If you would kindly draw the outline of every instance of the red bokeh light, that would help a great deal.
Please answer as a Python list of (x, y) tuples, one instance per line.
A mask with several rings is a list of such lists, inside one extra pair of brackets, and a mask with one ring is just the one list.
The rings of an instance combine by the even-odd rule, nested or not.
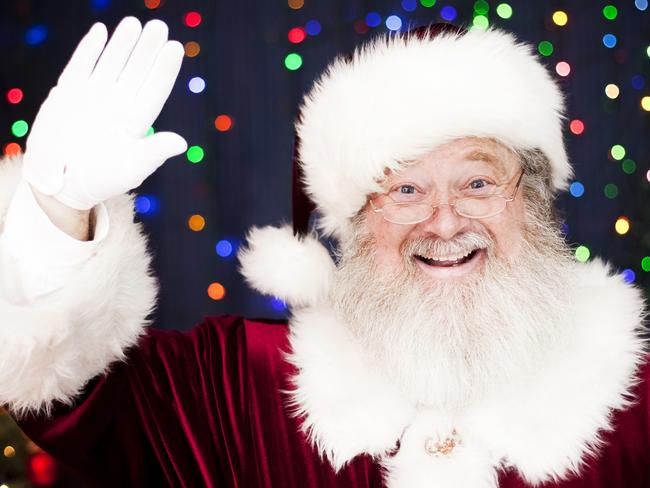
[(221, 132), (225, 132), (231, 129), (233, 123), (232, 118), (227, 115), (223, 114), (216, 117), (214, 124), (216, 129)]
[(365, 20), (356, 20), (353, 25), (355, 32), (359, 34), (363, 34), (368, 33), (369, 29), (368, 25), (363, 21)]
[(22, 148), (21, 147), (18, 143), (12, 142), (7, 144), (6, 144), (3, 151), (5, 155), (9, 157), (18, 155), (22, 152)]
[(581, 135), (584, 131), (585, 130), (585, 126), (583, 122), (579, 119), (575, 119), (570, 122), (570, 130), (573, 134), (577, 135)]
[(22, 101), (24, 95), (22, 90), (19, 88), (13, 88), (7, 91), (6, 97), (9, 102), (13, 104), (17, 104), (21, 101)]
[(306, 38), (306, 34), (303, 28), (301, 27), (293, 27), (288, 33), (288, 39), (291, 43), (298, 44), (302, 42)]
[(49, 455), (44, 452), (40, 452), (33, 455), (29, 460), (29, 466), (30, 478), (33, 484), (39, 486), (45, 486), (52, 485), (56, 480), (58, 475), (56, 463)]
[(184, 22), (186, 26), (191, 27), (196, 27), (201, 24), (202, 19), (201, 14), (195, 11), (189, 11), (191, 12), (187, 12), (184, 16)]

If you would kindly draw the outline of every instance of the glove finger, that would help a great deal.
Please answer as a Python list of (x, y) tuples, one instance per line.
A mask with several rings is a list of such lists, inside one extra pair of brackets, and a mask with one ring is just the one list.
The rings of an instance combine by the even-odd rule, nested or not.
[(181, 67), (184, 54), (183, 46), (178, 41), (168, 41), (159, 52), (157, 57), (143, 84), (138, 91), (126, 129), (129, 133), (139, 137), (143, 136), (158, 116), (172, 89)]
[(166, 24), (159, 20), (152, 20), (145, 25), (141, 35), (118, 80), (118, 89), (126, 95), (134, 96), (144, 81), (155, 60), (158, 53), (167, 41), (168, 35), (168, 28)]
[(127, 60), (138, 40), (142, 29), (140, 22), (136, 17), (125, 17), (119, 24), (115, 30), (96, 66), (91, 76), (93, 82), (102, 84), (112, 82), (116, 80), (122, 71)]
[(132, 160), (138, 165), (137, 171), (134, 171), (137, 186), (149, 176), (169, 158), (187, 151), (187, 143), (183, 137), (173, 132), (160, 132), (139, 140), (134, 144)]
[(62, 85), (85, 80), (90, 76), (101, 53), (106, 43), (108, 37), (106, 26), (101, 23), (95, 23), (88, 32), (82, 39), (76, 48), (68, 63), (61, 74), (58, 80), (58, 85)]

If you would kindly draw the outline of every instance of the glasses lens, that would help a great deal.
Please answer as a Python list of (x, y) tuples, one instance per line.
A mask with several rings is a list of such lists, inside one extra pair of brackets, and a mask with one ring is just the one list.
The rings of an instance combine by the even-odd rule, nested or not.
[(458, 213), (464, 216), (472, 218), (484, 218), (493, 216), (498, 214), (504, 210), (506, 206), (506, 200), (501, 196), (492, 196), (469, 198), (460, 199), (456, 201), (455, 206)]
[(383, 215), (386, 221), (398, 224), (411, 224), (421, 222), (429, 218), (433, 212), (433, 208), (429, 205), (425, 203), (410, 203), (406, 204), (394, 203), (383, 206)]

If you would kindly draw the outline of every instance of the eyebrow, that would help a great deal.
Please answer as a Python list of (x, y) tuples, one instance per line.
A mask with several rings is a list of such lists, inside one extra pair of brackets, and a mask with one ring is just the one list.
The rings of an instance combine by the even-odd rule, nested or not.
[(500, 161), (491, 154), (478, 150), (468, 153), (467, 157), (469, 160), (473, 160), (484, 161), (490, 163), (495, 164)]

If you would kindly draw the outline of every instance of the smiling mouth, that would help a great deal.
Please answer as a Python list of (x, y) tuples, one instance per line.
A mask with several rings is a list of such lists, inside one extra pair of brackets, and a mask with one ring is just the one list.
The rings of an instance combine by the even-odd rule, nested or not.
[(457, 257), (446, 257), (442, 259), (431, 258), (419, 255), (415, 255), (414, 257), (425, 264), (429, 266), (436, 267), (453, 267), (462, 265), (469, 262), (476, 257), (479, 253), (480, 249), (475, 249), (465, 255)]

